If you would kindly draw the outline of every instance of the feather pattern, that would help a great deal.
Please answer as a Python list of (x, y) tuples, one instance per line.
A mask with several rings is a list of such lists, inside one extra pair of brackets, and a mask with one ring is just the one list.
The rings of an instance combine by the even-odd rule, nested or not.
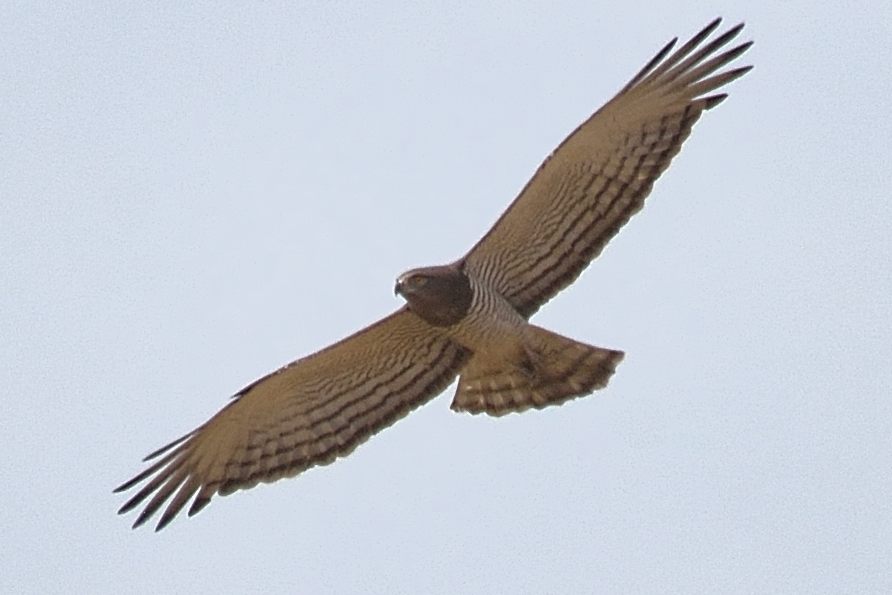
[(717, 105), (726, 95), (710, 93), (748, 72), (749, 66), (714, 74), (749, 48), (751, 41), (721, 53), (717, 53), (740, 33), (743, 25), (737, 25), (705, 45), (701, 45), (720, 24), (718, 18), (671, 55), (676, 39), (667, 44), (618, 94), (568, 136), (545, 161), (494, 226), (466, 255), (466, 265), (482, 274), (527, 319), (562, 289), (574, 281), (626, 222), (641, 209), (653, 185), (677, 153), (703, 111)]
[(139, 526), (147, 521), (169, 500), (156, 528), (164, 528), (194, 496), (189, 516), (204, 508), (216, 492), (222, 495), (300, 473), (311, 466), (328, 464), (441, 392), (456, 376), (470, 354), (404, 308), (329, 348), (290, 364), (246, 387), (214, 417), (191, 433), (152, 453), (146, 460), (154, 464), (115, 490), (124, 491), (146, 482), (119, 510), (120, 514), (144, 505), (133, 526)]

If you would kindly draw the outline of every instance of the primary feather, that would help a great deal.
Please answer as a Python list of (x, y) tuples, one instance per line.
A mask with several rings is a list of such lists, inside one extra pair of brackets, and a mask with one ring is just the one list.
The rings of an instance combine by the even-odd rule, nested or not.
[(721, 22), (718, 18), (669, 56), (675, 40), (666, 45), (620, 92), (569, 135), (546, 160), (497, 222), (466, 256), (467, 265), (491, 279), (496, 289), (522, 314), (529, 317), (558, 292), (573, 282), (627, 221), (641, 209), (657, 178), (669, 165), (703, 112), (718, 104), (726, 95), (711, 93), (747, 72), (751, 67), (736, 68), (711, 76), (750, 47), (749, 41), (724, 52), (717, 53), (741, 32), (742, 23), (704, 46), (700, 45)]

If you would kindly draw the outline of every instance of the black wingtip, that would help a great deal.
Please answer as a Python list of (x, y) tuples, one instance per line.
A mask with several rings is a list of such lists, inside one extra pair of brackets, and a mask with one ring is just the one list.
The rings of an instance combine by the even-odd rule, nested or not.
[(154, 532), (158, 532), (165, 528), (173, 519), (175, 515), (169, 515), (164, 514), (155, 527)]
[(691, 41), (697, 40), (696, 45), (697, 45), (719, 27), (722, 22), (723, 18), (721, 17), (716, 17), (710, 22), (700, 31), (696, 34), (694, 36)]
[(138, 495), (130, 499), (126, 502), (118, 509), (117, 514), (125, 514), (133, 509), (141, 502), (141, 498), (138, 498)]
[(728, 97), (728, 93), (723, 93), (707, 97), (702, 100), (705, 102), (705, 109), (710, 109), (715, 107), (722, 103)]
[(740, 31), (744, 29), (745, 25), (745, 21), (741, 21), (736, 25), (730, 29), (729, 28), (729, 32), (732, 36), (736, 36)]
[(131, 529), (136, 529), (143, 525), (152, 515), (153, 511), (146, 509), (139, 515), (133, 524)]
[(755, 67), (752, 65), (748, 65), (733, 69), (724, 74), (726, 78), (725, 84), (729, 83), (743, 76), (753, 69)]
[(657, 64), (664, 59), (667, 54), (674, 48), (678, 41), (678, 37), (674, 37), (661, 48), (661, 49), (651, 60), (645, 67), (643, 70), (649, 71)]
[(619, 93), (624, 93), (633, 87), (651, 72), (669, 53), (678, 41), (678, 37), (675, 37), (662, 47), (657, 53), (623, 88)]
[(211, 499), (210, 497), (197, 496), (188, 511), (188, 516), (191, 517), (198, 513), (210, 503)]
[(732, 50), (734, 57), (736, 57), (742, 54), (748, 50), (754, 43), (753, 39), (739, 45)]

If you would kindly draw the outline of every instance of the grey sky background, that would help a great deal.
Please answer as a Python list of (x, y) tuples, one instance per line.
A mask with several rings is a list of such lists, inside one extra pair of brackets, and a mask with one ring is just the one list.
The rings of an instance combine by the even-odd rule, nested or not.
[[(0, 436), (3, 488), (0, 492), (0, 592), (580, 593), (613, 591), (892, 592), (892, 329), (892, 185), (889, 173), (892, 3), (651, 2), (439, 3), (171, 3), (139, 5), (11, 2), (0, 7)], [(643, 209), (572, 288), (547, 305), (534, 321), (580, 340), (628, 352), (608, 389), (559, 408), (496, 419), (454, 414), (447, 409), (452, 389), (331, 466), (215, 501), (196, 518), (180, 519), (163, 532), (131, 531), (112, 488), (141, 469), (141, 457), (206, 420), (247, 382), (358, 329), (398, 307), (392, 280), (406, 268), (456, 259), (486, 230), (555, 145), (624, 84), (669, 38), (688, 37), (717, 15), (748, 23), (742, 38), (757, 41), (743, 61), (757, 68), (729, 88), (730, 100), (705, 115)]]

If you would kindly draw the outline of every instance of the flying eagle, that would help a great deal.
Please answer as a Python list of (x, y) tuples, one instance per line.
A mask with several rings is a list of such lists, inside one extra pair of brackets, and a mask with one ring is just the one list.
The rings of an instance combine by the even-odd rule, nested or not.
[(530, 317), (560, 290), (572, 283), (634, 213), (639, 212), (656, 179), (666, 169), (702, 113), (727, 98), (717, 90), (751, 70), (749, 65), (718, 72), (750, 47), (750, 41), (719, 53), (743, 29), (743, 23), (706, 42), (721, 21), (717, 18), (670, 56), (677, 39), (668, 43), (607, 103), (570, 134), (545, 161), (493, 227), (465, 256), (450, 264), (411, 270), (398, 277), (395, 290), (407, 303), (387, 317), (329, 347), (287, 365), (241, 389), (223, 409), (198, 428), (147, 456), (150, 466), (114, 491), (121, 492), (146, 482), (118, 511), (124, 513), (143, 505), (133, 527), (141, 526), (169, 500), (155, 530), (165, 527), (192, 498), (190, 517), (205, 507), (216, 493), (223, 495), (297, 474), (313, 466), (329, 464), (442, 391), (459, 376), (452, 410), (497, 415), (555, 405), (605, 387), (624, 353), (580, 343), (529, 323)]

